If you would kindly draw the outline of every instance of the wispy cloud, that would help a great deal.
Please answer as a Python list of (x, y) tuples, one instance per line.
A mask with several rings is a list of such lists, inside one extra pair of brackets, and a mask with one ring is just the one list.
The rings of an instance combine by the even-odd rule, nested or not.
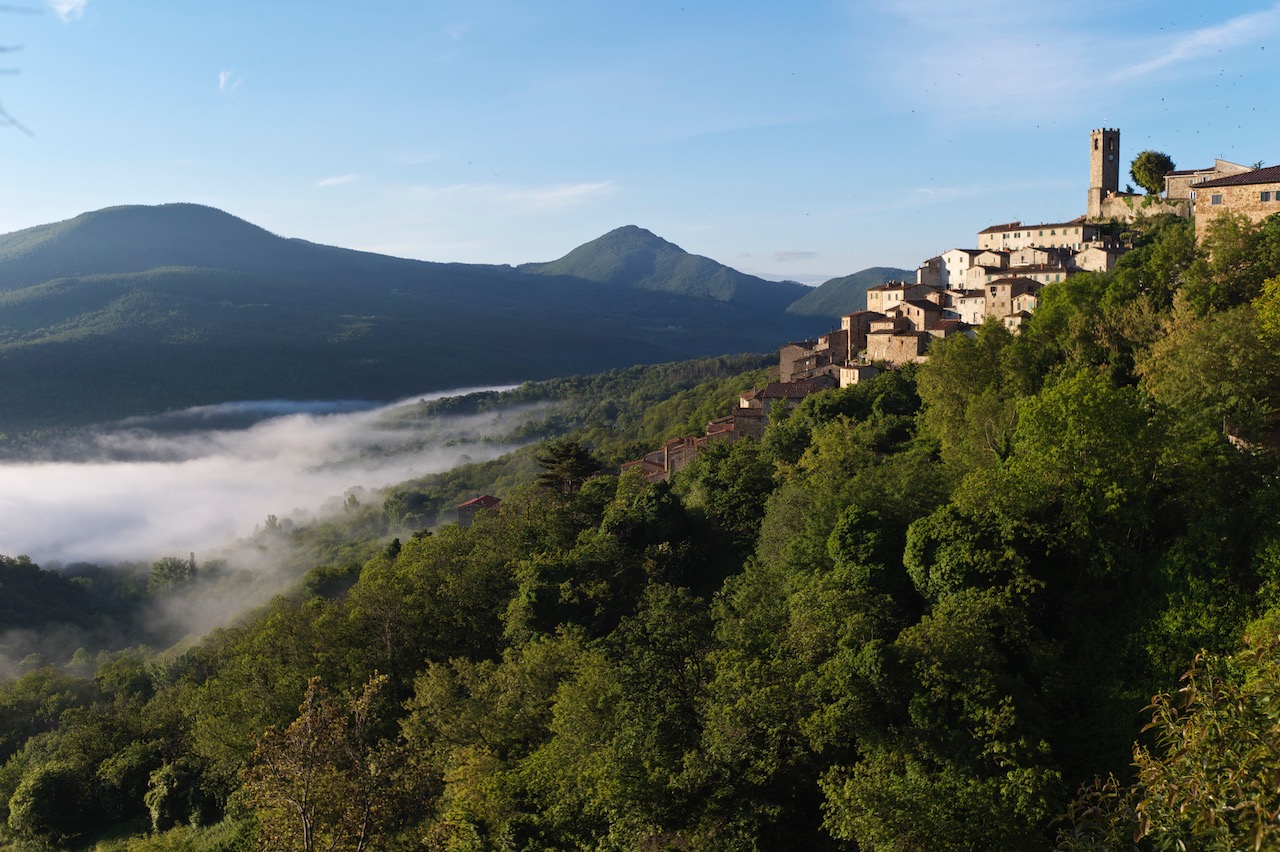
[(470, 32), (474, 25), (470, 23), (458, 23), (445, 27), (443, 31), (446, 36), (453, 40), (461, 40)]
[(948, 123), (963, 117), (965, 121), (1051, 122), (1085, 111), (1096, 113), (1100, 102), (1121, 83), (1154, 82), (1194, 68), (1194, 62), (1268, 37), (1280, 30), (1280, 4), (1213, 23), (1191, 31), (1172, 29), (1162, 32), (1154, 23), (1139, 37), (1118, 27), (1109, 30), (1095, 26), (1094, 21), (1108, 18), (1114, 12), (1105, 0), (1084, 0), (1069, 14), (1052, 5), (990, 0), (955, 3), (950, 0), (887, 0), (875, 6), (850, 4), (861, 28), (876, 28), (876, 47), (863, 53), (870, 83), (893, 94), (897, 102)]
[(320, 187), (330, 187), (343, 185), (352, 183), (358, 180), (359, 176), (356, 174), (347, 174), (338, 176), (328, 177), (316, 182), (315, 186)]
[(775, 251), (773, 254), (773, 260), (781, 262), (790, 262), (808, 260), (818, 257), (817, 252), (812, 251), (794, 250), (785, 250), (783, 251)]
[(225, 69), (219, 72), (218, 79), (218, 90), (221, 92), (233, 92), (240, 87), (246, 78), (238, 75), (232, 70)]
[(417, 198), (518, 210), (558, 210), (579, 206), (615, 193), (620, 189), (614, 181), (603, 181), (538, 187), (521, 187), (495, 183), (477, 184), (458, 184), (441, 187), (416, 187), (412, 192)]
[(1025, 121), (1027, 111), (1044, 104), (1060, 110), (1065, 102), (1078, 99), (1082, 69), (1088, 67), (1101, 39), (1096, 30), (1073, 30), (1068, 20), (1047, 17), (1048, 10), (1004, 0), (976, 0), (960, 4), (943, 0), (899, 0), (879, 5), (881, 16), (875, 24), (884, 31), (876, 49), (868, 53), (868, 69), (874, 79), (885, 81), (903, 101), (919, 105), (947, 120), (959, 115), (985, 119), (1016, 112)]
[(49, 6), (62, 21), (67, 22), (79, 19), (83, 16), (88, 0), (48, 0)]
[(1174, 36), (1161, 40), (1156, 57), (1138, 62), (1123, 69), (1115, 75), (1115, 80), (1129, 80), (1146, 76), (1245, 44), (1256, 42), (1273, 34), (1280, 28), (1280, 3), (1269, 9), (1243, 14), (1222, 23), (1202, 28), (1185, 35)]

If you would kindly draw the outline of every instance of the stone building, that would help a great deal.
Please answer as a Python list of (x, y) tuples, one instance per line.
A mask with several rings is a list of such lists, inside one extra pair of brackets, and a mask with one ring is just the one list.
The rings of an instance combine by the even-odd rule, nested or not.
[(867, 302), (867, 310), (880, 313), (885, 313), (890, 309), (906, 299), (924, 297), (932, 288), (921, 284), (911, 284), (904, 282), (890, 282), (869, 288), (866, 292)]
[(1165, 199), (1193, 200), (1197, 185), (1206, 181), (1250, 171), (1251, 167), (1234, 163), (1220, 159), (1215, 159), (1214, 166), (1202, 169), (1169, 171), (1165, 176)]
[(867, 381), (876, 376), (881, 372), (877, 367), (865, 364), (849, 364), (839, 367), (839, 379), (841, 388), (847, 387)]
[(1072, 268), (1077, 271), (1108, 272), (1113, 270), (1118, 259), (1125, 254), (1126, 249), (1118, 246), (1110, 246), (1099, 243), (1095, 243), (1074, 254), (1071, 263)]
[(884, 319), (886, 315), (874, 311), (866, 310), (856, 312), (846, 315), (841, 318), (842, 329), (848, 336), (849, 357), (844, 360), (851, 361), (860, 352), (867, 348), (867, 335), (873, 322)]
[(1195, 208), (1195, 231), (1197, 243), (1202, 239), (1210, 222), (1224, 213), (1239, 214), (1256, 223), (1275, 213), (1280, 213), (1280, 166), (1272, 166), (1200, 182), (1193, 191)]
[(1101, 227), (1085, 221), (1084, 216), (1067, 222), (1023, 225), (1020, 221), (991, 226), (978, 232), (979, 248), (984, 249), (1013, 251), (1028, 247), (1065, 247), (1078, 250), (1103, 235)]
[(1037, 294), (1043, 285), (1039, 282), (1029, 278), (1015, 277), (1010, 277), (991, 282), (987, 287), (985, 308), (987, 317), (1003, 318), (1015, 312), (1014, 300), (1025, 294)]
[(1092, 129), (1090, 139), (1090, 181), (1087, 200), (1087, 220), (1099, 220), (1103, 218), (1103, 201), (1119, 195), (1119, 178), (1120, 132), (1118, 128)]
[(1191, 215), (1191, 203), (1183, 196), (1160, 196), (1119, 190), (1120, 146), (1120, 130), (1112, 128), (1091, 130), (1090, 143), (1090, 183), (1088, 195), (1086, 220), (1093, 222), (1110, 220), (1129, 222), (1139, 218), (1167, 214), (1185, 217)]
[(929, 344), (935, 338), (927, 332), (911, 330), (905, 329), (883, 329), (873, 330), (868, 336), (867, 359), (874, 362), (884, 362), (893, 366), (925, 360)]
[(935, 257), (925, 260), (917, 269), (917, 283), (945, 290), (955, 287), (963, 286), (967, 272), (974, 265), (976, 257), (983, 252), (979, 249), (970, 249), (954, 248)]
[(784, 382), (791, 382), (796, 374), (812, 368), (817, 346), (817, 340), (805, 340), (796, 342), (789, 342), (780, 349), (779, 360), (780, 380)]

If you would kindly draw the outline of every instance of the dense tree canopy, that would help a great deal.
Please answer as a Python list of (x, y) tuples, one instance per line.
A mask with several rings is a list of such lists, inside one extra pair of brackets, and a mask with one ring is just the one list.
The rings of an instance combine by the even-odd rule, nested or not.
[(1130, 175), (1136, 184), (1146, 190), (1151, 195), (1158, 195), (1164, 191), (1164, 176), (1175, 169), (1174, 163), (1170, 157), (1162, 152), (1151, 150), (1144, 150), (1137, 155), (1131, 164)]
[[(1280, 606), (1280, 473), (1276, 452), (1280, 365), (1280, 217), (1258, 225), (1227, 219), (1197, 248), (1185, 222), (1152, 221), (1114, 273), (1081, 274), (1045, 288), (1041, 308), (1018, 337), (996, 324), (935, 344), (927, 363), (844, 389), (824, 391), (772, 416), (763, 440), (712, 445), (666, 483), (616, 473), (618, 462), (723, 412), (739, 390), (764, 377), (749, 360), (736, 377), (701, 363), (440, 402), (461, 409), (575, 398), (583, 409), (561, 440), (548, 419), (529, 438), (551, 437), (506, 461), (404, 484), (325, 525), (260, 534), (305, 543), (317, 566), (288, 594), (194, 644), (16, 661), (0, 688), (0, 838), (18, 848), (88, 846), (103, 850), (226, 849), (639, 850), (1241, 849), (1275, 845), (1280, 742), (1275, 723)], [(128, 613), (197, 589), (215, 572), (177, 558), (134, 568), (129, 585), (41, 570), (27, 559), (0, 559), (1, 607), (28, 632), (62, 625), (83, 601), (115, 601)], [(504, 496), (468, 528), (431, 524), (458, 491)], [(47, 604), (29, 611), (13, 606), (9, 589)]]

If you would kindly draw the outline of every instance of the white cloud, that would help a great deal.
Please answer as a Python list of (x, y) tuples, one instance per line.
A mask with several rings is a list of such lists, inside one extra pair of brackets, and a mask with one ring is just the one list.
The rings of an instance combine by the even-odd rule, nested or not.
[(1022, 122), (1036, 109), (1049, 114), (1085, 97), (1080, 94), (1082, 73), (1104, 47), (1096, 30), (1073, 30), (1068, 21), (1048, 15), (1050, 9), (1000, 0), (955, 3), (948, 0), (913, 0), (883, 4), (887, 30), (868, 67), (874, 77), (884, 77), (905, 98), (949, 119), (962, 114), (970, 120), (1012, 115)]
[(356, 174), (347, 174), (343, 175), (330, 177), (318, 181), (314, 186), (321, 187), (327, 187), (338, 186), (352, 183), (358, 180), (359, 176)]
[(219, 72), (218, 79), (218, 90), (221, 92), (234, 92), (244, 82), (245, 78), (241, 76), (237, 76), (233, 70), (225, 69)]
[(1119, 27), (1099, 28), (1093, 22), (1113, 16), (1112, 5), (1101, 0), (1083, 0), (1068, 12), (1056, 5), (1016, 3), (1011, 0), (975, 0), (959, 4), (949, 0), (888, 0), (875, 7), (851, 3), (852, 14), (858, 18), (857, 36), (864, 39), (867, 28), (877, 31), (876, 48), (865, 52), (867, 73), (876, 84), (887, 89), (899, 104), (907, 104), (946, 123), (956, 120), (1010, 122), (1024, 125), (1057, 121), (1084, 113), (1096, 115), (1101, 101), (1121, 83), (1156, 80), (1196, 61), (1264, 38), (1280, 30), (1280, 3), (1187, 32), (1162, 32), (1154, 23), (1139, 37)]
[(1220, 24), (1202, 28), (1185, 35), (1168, 37), (1158, 44), (1153, 58), (1133, 64), (1116, 74), (1115, 79), (1126, 80), (1147, 76), (1171, 67), (1218, 53), (1226, 49), (1257, 41), (1275, 32), (1280, 25), (1280, 3), (1269, 9), (1240, 15)]
[(68, 22), (82, 18), (88, 0), (48, 0), (49, 6), (62, 21)]
[(809, 260), (813, 259), (817, 257), (817, 253), (813, 251), (793, 250), (786, 250), (782, 251), (775, 251), (773, 254), (773, 260), (780, 262), (787, 262)]
[(443, 31), (451, 40), (460, 40), (469, 33), (474, 25), (467, 23), (460, 23), (445, 27)]

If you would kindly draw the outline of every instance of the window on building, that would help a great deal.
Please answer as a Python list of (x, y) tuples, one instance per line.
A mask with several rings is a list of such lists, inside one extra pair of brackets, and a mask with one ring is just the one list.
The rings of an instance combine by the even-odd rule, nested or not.
[(1271, 200), (1271, 192), (1267, 191), (1262, 191), (1260, 194), (1260, 201), (1267, 202)]
[(1222, 194), (1212, 194), (1210, 199), (1211, 205), (1222, 205)]

